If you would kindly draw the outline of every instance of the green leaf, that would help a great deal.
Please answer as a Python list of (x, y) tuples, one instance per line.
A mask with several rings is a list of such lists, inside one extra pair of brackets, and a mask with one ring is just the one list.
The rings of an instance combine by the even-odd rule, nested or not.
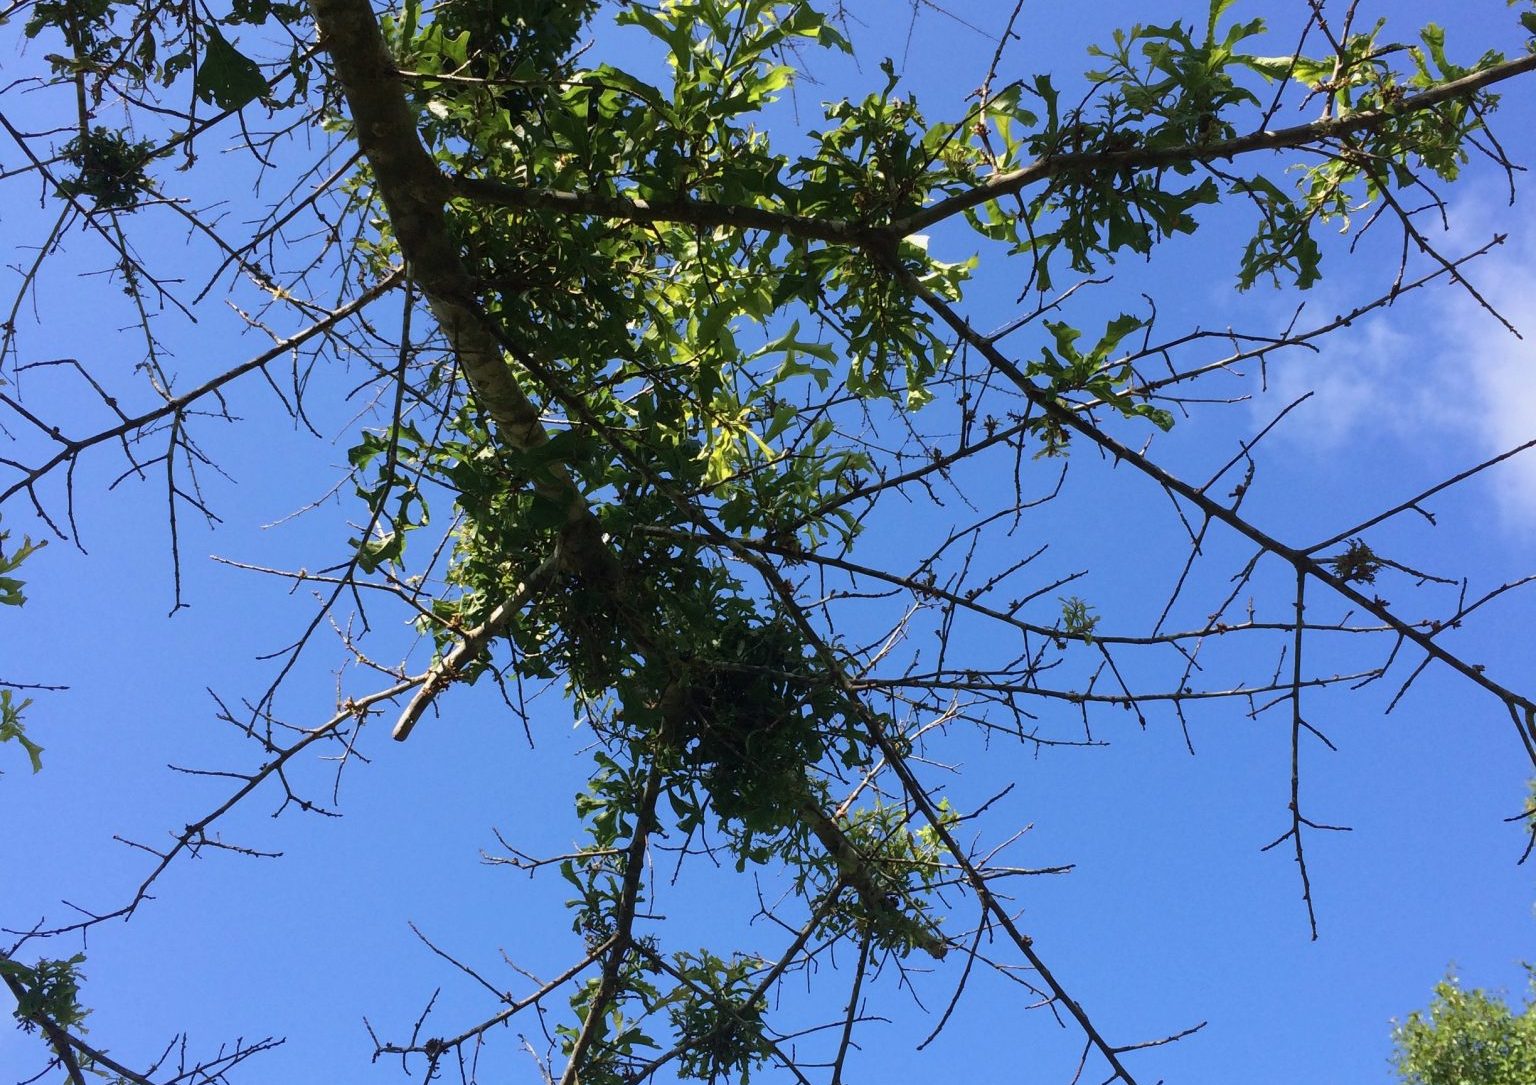
[(399, 532), (391, 532), (382, 536), (368, 539), (361, 542), (353, 539), (353, 545), (357, 547), (359, 567), (365, 572), (372, 573), (385, 563), (397, 561), (403, 551), (404, 535)]
[(536, 493), (527, 507), (525, 522), (529, 526), (536, 529), (557, 529), (565, 523), (568, 515), (568, 510), (557, 502)]
[(800, 353), (808, 354), (830, 363), (836, 360), (836, 351), (828, 344), (806, 341), (798, 338), (800, 327), (799, 321), (794, 321), (784, 335), (771, 341), (749, 356), (748, 361), (781, 353), (791, 356)]
[[(46, 540), (36, 542), (24, 536), (21, 544), (7, 554), (5, 550), (5, 542), (10, 537), (9, 532), (0, 531), (0, 574), (15, 572), (26, 559), (46, 545)], [(16, 578), (0, 575), (0, 605), (21, 606), (26, 600), (21, 590), (24, 582)]]
[(1214, 41), (1216, 26), (1222, 14), (1236, 2), (1236, 0), (1211, 0), (1208, 15), (1207, 40)]
[(237, 51), (213, 24), (204, 24), (208, 35), (193, 89), (200, 100), (214, 104), (227, 111), (240, 109), (268, 93), (267, 83), (256, 63)]
[(42, 766), (41, 757), (44, 748), (27, 738), (19, 715), (33, 703), (30, 698), (17, 703), (13, 701), (12, 691), (0, 688), (0, 742), (15, 741), (26, 751), (34, 773), (40, 772)]
[(359, 443), (348, 450), (348, 459), (354, 468), (365, 468), (379, 455), (388, 449), (389, 442), (385, 435), (377, 431), (365, 431)]

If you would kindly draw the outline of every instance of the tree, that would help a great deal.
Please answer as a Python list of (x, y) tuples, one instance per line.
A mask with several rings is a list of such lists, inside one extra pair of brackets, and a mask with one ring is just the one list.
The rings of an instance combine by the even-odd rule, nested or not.
[[(263, 384), (296, 426), (325, 434), (354, 419), (341, 485), (353, 495), (351, 528), (292, 567), (254, 563), (278, 582), (319, 594), (259, 690), (216, 696), (219, 716), (253, 747), (239, 769), (192, 766), (230, 789), (147, 854), (143, 878), (115, 906), (25, 927), (1, 960), (21, 1018), (71, 1081), (98, 1072), (137, 1082), (225, 1076), (271, 1040), (131, 1066), (79, 1026), (78, 957), (42, 948), (143, 912), (184, 860), (213, 851), (268, 852), (229, 833), (250, 801), (276, 795), (280, 811), (335, 812), (314, 760), (388, 757), (378, 723), (399, 741), (465, 713), (465, 686), (493, 687), (530, 741), (554, 742), (531, 700), (552, 685), (573, 707), (591, 766), (575, 803), (582, 843), (536, 851), (512, 839), (498, 860), (569, 887), (572, 959), (516, 993), (439, 950), (496, 997), (496, 1010), (470, 1022), (430, 1014), (372, 1046), (430, 1078), (518, 1056), (507, 1023), (542, 1022), (537, 1068), (561, 1085), (776, 1074), (841, 1081), (871, 1017), (864, 985), (929, 968), (951, 985), (936, 1030), (987, 971), (1068, 1022), (1099, 1080), (1135, 1082), (1150, 1041), (1115, 1038), (1047, 961), (1012, 902), (1013, 884), (1049, 872), (1004, 857), (1011, 834), (985, 817), (1002, 796), (942, 782), (945, 752), (986, 740), (1038, 752), (1101, 743), (1105, 728), (1169, 717), (1185, 728), (1207, 706), (1286, 717), (1290, 796), (1274, 847), (1294, 857), (1311, 933), (1317, 930), (1308, 846), (1330, 828), (1303, 800), (1305, 744), (1329, 738), (1310, 707), (1335, 688), (1398, 681), (1395, 705), (1431, 666), (1457, 676), (1536, 761), (1536, 702), (1459, 648), (1458, 632), (1531, 578), (1468, 582), (1418, 567), (1407, 520), (1435, 521), (1434, 501), (1536, 443), (1528, 440), (1317, 535), (1283, 539), (1252, 513), (1258, 445), (1287, 414), (1242, 437), (1208, 420), (1203, 403), (1432, 284), (1453, 284), (1507, 326), (1468, 263), (1500, 239), (1451, 250), (1430, 232), (1446, 185), (1476, 158), (1514, 175), (1514, 160), (1490, 127), (1499, 89), (1536, 71), (1530, 10), (1503, 48), (1463, 61), (1433, 24), (1404, 41), (1356, 12), (1314, 5), (1279, 56), (1256, 52), (1264, 24), (1216, 0), (1195, 21), (1128, 27), (1098, 49), (1090, 75), (1008, 78), (1004, 55), (1028, 16), (1013, 7), (961, 116), (930, 122), (887, 60), (871, 94), (831, 102), (814, 130), (788, 137), (795, 74), (849, 52), (855, 12), (764, 0), (619, 4), (623, 48), (581, 45), (598, 5), (517, 0), (410, 2), (379, 15), (366, 0), (238, 0), (230, 13), (147, 0), (30, 0), (6, 10), (42, 70), (7, 90), (12, 184), (35, 184), (51, 217), (4, 323), (5, 511), (84, 548), (79, 498), (131, 481), (165, 500), (173, 615), (184, 607), (186, 518), (216, 519), (213, 443), (255, 406), (246, 384)], [(1367, 248), (1389, 230), (1401, 256), (1369, 293), (1327, 319), (1250, 332), (1103, 287), (1134, 258), (1187, 260), (1189, 236), (1211, 219), (1246, 236), (1230, 265), (1237, 285), (1318, 283), (1338, 226)], [(1067, 469), (1122, 521), (1151, 515), (1126, 478), (1163, 503), (1182, 539), (1162, 593), (1124, 601), (1089, 593), (1082, 571), (1021, 532), (1073, 499)], [(78, 360), (28, 346), (22, 313), (69, 264), (65, 241), (92, 246), (113, 287), (89, 300), (125, 306), (138, 347), (132, 376), (116, 354)], [(344, 659), (335, 706), (317, 723), (306, 687), (328, 622)], [(183, 378), (173, 360), (235, 333), (271, 340), (245, 360)], [(703, 891), (744, 903), (743, 914), (675, 931), (662, 919), (672, 902)], [(1016, 300), (1002, 322), (978, 295), (984, 269)], [(1192, 457), (1178, 439), (1193, 426), (1221, 451)], [(193, 248), (167, 267), (167, 223)], [(259, 196), (226, 212), (221, 201), (249, 183)]]
[(1504, 1000), (1480, 990), (1465, 991), (1453, 977), (1438, 985), (1427, 1015), (1416, 1012), (1394, 1030), (1396, 1070), (1407, 1085), (1517, 1085), (1536, 1077), (1536, 1015), (1529, 1000), (1518, 1016)]

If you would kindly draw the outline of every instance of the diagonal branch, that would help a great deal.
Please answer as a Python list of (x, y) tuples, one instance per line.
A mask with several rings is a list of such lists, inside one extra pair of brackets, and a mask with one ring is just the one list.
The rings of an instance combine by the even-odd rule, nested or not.
[(1521, 714), (1536, 712), (1536, 703), (1489, 677), (1484, 670), (1440, 645), (1430, 632), (1398, 616), (1379, 599), (1362, 593), (1353, 584), (1326, 568), (1314, 551), (1297, 549), (1274, 538), (1245, 517), (1113, 437), (1029, 379), (1026, 373), (945, 301), (906, 270), (893, 265), (889, 268), (965, 342), (975, 349), (1054, 422), (1088, 439), (1117, 461), (1127, 462), (1167, 491), (1191, 503), (1205, 515), (1224, 524), (1308, 576), (1323, 583), (1388, 626), (1433, 658), (1497, 697), (1510, 710), (1529, 758), (1536, 765), (1536, 735), (1517, 723)]
[(404, 274), (397, 270), (386, 276), (352, 300), (294, 335), (279, 341), (270, 348), (192, 389), (170, 398), (154, 409), (130, 418), (125, 418), (117, 425), (79, 439), (65, 438), (51, 427), (47, 427), (7, 396), (0, 394), (0, 401), (17, 410), (43, 428), (60, 444), (59, 450), (48, 461), (27, 471), (23, 478), (0, 492), (0, 504), (22, 490), (29, 489), (56, 468), (75, 459), (83, 452), (99, 444), (126, 437), (156, 423), (180, 414), (196, 402), (215, 393), (233, 381), (253, 371), (260, 369), (359, 312), (400, 283)]
[(516, 614), (550, 585), (558, 571), (558, 553), (544, 560), (519, 587), (513, 597), (496, 606), (481, 625), (465, 633), (460, 642), (432, 667), (426, 679), (401, 712), (393, 729), (392, 736), (396, 741), (404, 741), (441, 691), (461, 674), (463, 669), (477, 661), (493, 641), (505, 631)]
[[(477, 403), (487, 412), (502, 443), (518, 452), (536, 448), (549, 441), (537, 407), (511, 370), (491, 322), (479, 307), (473, 279), (453, 240), (444, 205), (452, 190), (421, 142), (393, 57), (388, 50), (371, 5), (365, 0), (311, 0), (310, 9), (352, 115), (354, 135), (372, 170), (402, 253), (473, 388)], [(561, 542), (573, 566), (582, 567), (589, 577), (611, 580), (615, 574), (614, 556), (603, 545), (599, 525), (567, 470), (556, 462), (535, 484), (540, 494), (567, 513)]]
[(897, 236), (906, 236), (985, 203), (1018, 193), (1031, 185), (1065, 173), (1153, 169), (1232, 158), (1257, 151), (1292, 149), (1331, 139), (1371, 132), (1400, 120), (1403, 116), (1460, 98), (1466, 98), (1496, 84), (1536, 70), (1536, 54), (1527, 54), (1404, 98), (1390, 110), (1370, 110), (1348, 113), (1276, 130), (1262, 130), (1231, 139), (1163, 148), (1150, 148), (1046, 155), (1014, 171), (1009, 171), (894, 222), (888, 229)]
[(886, 733), (879, 720), (859, 696), (857, 687), (830, 645), (819, 634), (796, 599), (793, 587), (763, 558), (740, 547), (737, 555), (753, 567), (786, 607), (867, 732), (900, 781), (904, 792), (956, 864), (964, 879), (988, 913), (1039, 976), (1054, 1000), (1063, 1005), (1082, 1031), (1092, 1049), (1097, 1050), (1114, 1072), (1109, 1081), (1121, 1081), (1128, 1085), (1135, 1085), (1135, 1079), (1119, 1056), (1126, 1049), (1110, 1044), (1088, 1013), (1057, 978), (1034, 947), (1033, 938), (1021, 930), (958, 839), (927, 788), (915, 776), (906, 754)]

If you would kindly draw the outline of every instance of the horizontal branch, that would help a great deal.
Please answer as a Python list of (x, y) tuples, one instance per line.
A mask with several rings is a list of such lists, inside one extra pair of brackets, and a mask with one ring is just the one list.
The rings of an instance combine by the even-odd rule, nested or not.
[[(762, 538), (734, 538), (730, 541), (751, 551), (780, 558), (788, 562), (805, 563), (846, 573), (852, 578), (866, 577), (911, 593), (916, 598), (934, 600), (1013, 627), (1023, 633), (1052, 638), (1081, 639), (1055, 625), (1047, 626), (1018, 619), (1013, 608), (1003, 610), (978, 601), (981, 597), (912, 575), (895, 573), (835, 555), (778, 544)], [(1291, 632), (1292, 623), (1248, 620), (1230, 623), (1214, 621), (1202, 628), (1146, 635), (1093, 633), (1092, 639), (1095, 644), (1139, 646), (1168, 646), (1187, 640), (1201, 640), (1245, 632)], [(722, 545), (711, 535), (663, 527), (647, 527), (640, 529), (643, 534), (694, 545)], [(1393, 631), (1390, 625), (1356, 625), (1337, 623), (1308, 623), (1308, 631), (1354, 634), (1377, 634)], [(1433, 623), (1427, 620), (1419, 623), (1430, 629)]]
[(620, 195), (556, 190), (467, 177), (444, 179), (443, 184), (452, 195), (479, 203), (521, 210), (541, 210), (639, 223), (674, 223), (712, 228), (756, 229), (802, 239), (857, 246), (885, 246), (991, 201), (1018, 193), (1029, 186), (1063, 174), (1100, 171), (1147, 170), (1230, 158), (1259, 151), (1289, 149), (1378, 129), (1403, 116), (1469, 95), (1536, 69), (1536, 54), (1519, 57), (1405, 98), (1391, 110), (1366, 110), (1274, 130), (1263, 130), (1232, 139), (1153, 149), (1149, 148), (1045, 155), (1018, 169), (1001, 174), (885, 225), (863, 224), (841, 219), (825, 219), (766, 208), (681, 197), (658, 201)]
[[(1236, 686), (1231, 688), (1202, 690), (1186, 688), (1153, 692), (1119, 693), (1100, 693), (1044, 687), (1032, 681), (1006, 681), (985, 672), (951, 672), (959, 677), (948, 677), (946, 673), (905, 674), (888, 677), (876, 676), (854, 680), (853, 687), (860, 690), (914, 690), (971, 693), (988, 697), (1028, 696), (1077, 704), (1102, 704), (1121, 707), (1152, 702), (1178, 703), (1253, 697), (1259, 695), (1287, 692), (1297, 688), (1316, 688), (1347, 683), (1356, 683), (1379, 676), (1383, 671), (1380, 667), (1358, 672), (1273, 682), (1260, 686)], [(1304, 625), (1302, 631), (1310, 631), (1313, 627)]]
[(514, 185), (478, 178), (455, 178), (448, 182), (453, 195), (479, 203), (521, 210), (547, 210), (574, 216), (588, 216), (637, 223), (672, 223), (714, 228), (757, 229), (799, 238), (849, 245), (864, 245), (890, 235), (889, 228), (862, 225), (843, 220), (809, 217), (755, 206), (723, 203), (684, 197), (660, 201), (590, 192), (575, 192)]

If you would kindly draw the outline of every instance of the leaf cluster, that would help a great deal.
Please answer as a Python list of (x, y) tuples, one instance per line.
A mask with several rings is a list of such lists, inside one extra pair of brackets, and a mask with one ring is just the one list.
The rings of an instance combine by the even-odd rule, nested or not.
[(31, 966), (0, 954), (0, 975), (13, 989), (20, 988), (13, 1015), (22, 1031), (33, 1032), (44, 1021), (64, 1029), (77, 1028), (90, 1013), (79, 1004), (80, 985), (84, 978), (80, 970), (86, 958), (81, 953), (66, 959), (41, 958)]
[(1394, 1028), (1394, 1066), (1404, 1085), (1523, 1085), (1536, 1079), (1536, 1001), (1530, 999), (1518, 1010), (1500, 997), (1478, 989), (1466, 990), (1452, 977), (1437, 985), (1429, 1009), (1416, 1012)]
[(62, 156), (78, 170), (75, 177), (61, 183), (58, 188), (59, 193), (68, 197), (85, 196), (97, 207), (104, 210), (130, 210), (145, 194), (153, 191), (153, 183), (145, 170), (153, 155), (154, 143), (146, 140), (131, 140), (115, 129), (93, 127), (83, 136), (77, 136), (64, 146)]
[[(27, 558), (46, 545), (46, 540), (36, 542), (25, 537), (7, 552), (6, 543), (11, 533), (0, 528), (0, 606), (20, 607), (27, 601), (23, 592), (24, 582), (12, 575)], [(31, 698), (16, 698), (12, 689), (0, 688), (0, 744), (14, 740), (26, 753), (34, 773), (41, 770), (43, 748), (27, 736), (21, 714), (33, 703)]]
[[(229, 14), (220, 18), (190, 14), (185, 5), (171, 0), (40, 0), (32, 5), (23, 31), (28, 38), (37, 38), (50, 31), (62, 35), (68, 52), (47, 55), (55, 74), (76, 82), (96, 105), (112, 94), (115, 81), (156, 94), (172, 88), (185, 73), (193, 73), (193, 98), (224, 111), (238, 111), (258, 101), (275, 106), (280, 103), (260, 65), (228, 38), (223, 28), (260, 28), (270, 24), (292, 32), (305, 18), (304, 5), (283, 0), (233, 0)], [(312, 61), (293, 33), (287, 59), (275, 69), (294, 77), (293, 102), (306, 91)], [(142, 164), (142, 155), (131, 158), (127, 164), (135, 168)], [(191, 102), (186, 116), (196, 115)], [(104, 203), (107, 208), (126, 204)], [(82, 136), (88, 142), (95, 133)]]

